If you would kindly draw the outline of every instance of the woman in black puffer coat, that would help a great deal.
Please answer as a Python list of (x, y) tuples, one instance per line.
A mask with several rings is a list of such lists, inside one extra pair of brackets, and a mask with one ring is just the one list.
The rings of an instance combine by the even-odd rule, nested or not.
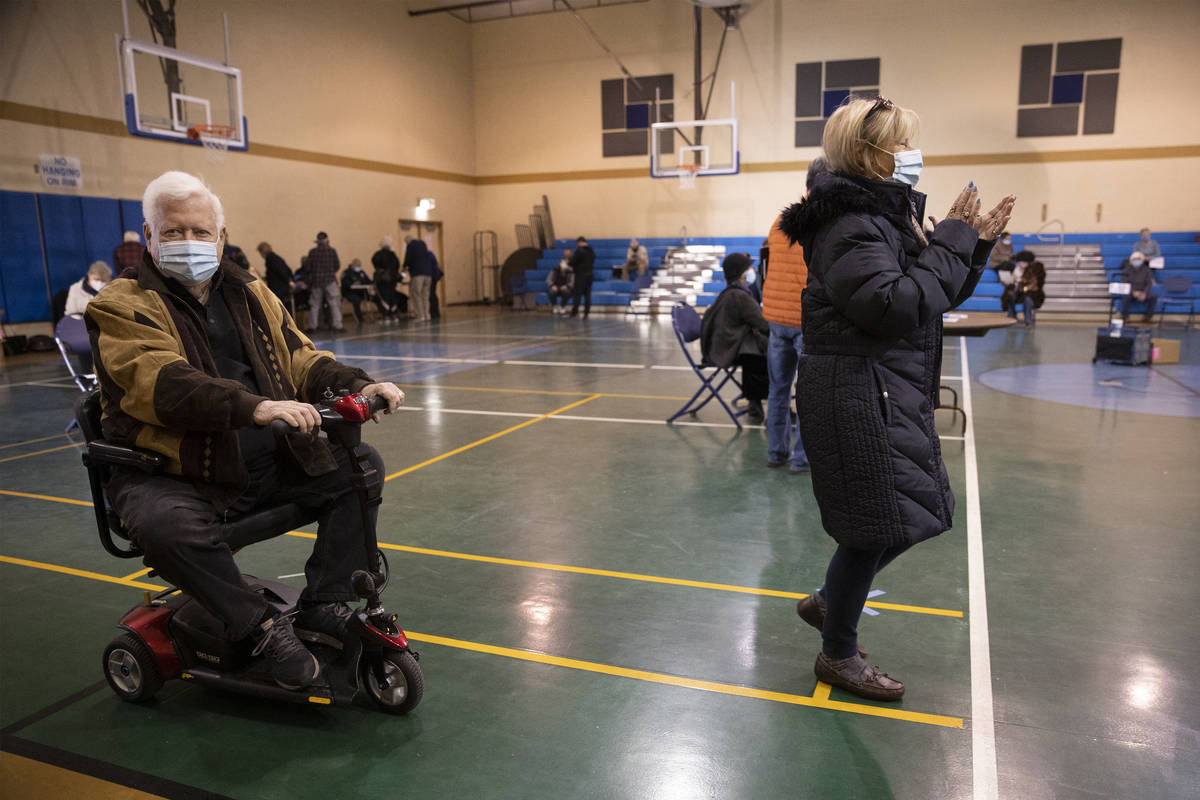
[(805, 200), (785, 210), (779, 228), (803, 248), (810, 275), (802, 299), (804, 352), (797, 377), (797, 403), (804, 446), (812, 466), (812, 482), (825, 530), (839, 543), (821, 590), (798, 604), (800, 616), (823, 632), (823, 648), (814, 669), (821, 680), (871, 699), (900, 699), (904, 685), (866, 663), (857, 641), (857, 623), (875, 574), (909, 546), (950, 529), (954, 504), (934, 422), (942, 352), (942, 316), (973, 294), (995, 239), (1011, 215), (1012, 196), (984, 216), (973, 184), (964, 189), (945, 218), (928, 234), (921, 228), (926, 196), (913, 190), (921, 165), (920, 152), (910, 148), (918, 127), (916, 114), (881, 99), (853, 101), (838, 109), (827, 123), (823, 144), (832, 172), (819, 177)]

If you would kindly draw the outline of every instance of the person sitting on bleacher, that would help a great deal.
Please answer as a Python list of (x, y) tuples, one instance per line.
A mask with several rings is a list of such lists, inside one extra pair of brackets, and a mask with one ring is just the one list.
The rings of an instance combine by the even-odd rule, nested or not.
[(1144, 228), (1140, 230), (1140, 241), (1134, 245), (1134, 250), (1143, 254), (1146, 259), (1158, 258), (1161, 254), (1160, 247), (1156, 241), (1150, 238), (1151, 232), (1149, 228)]
[(1035, 323), (1035, 309), (1041, 307), (1045, 299), (1044, 287), (1046, 276), (1044, 265), (1039, 261), (1035, 260), (1020, 269), (1022, 261), (1018, 262), (1018, 269), (1013, 269), (1014, 280), (1011, 286), (1012, 292), (1012, 302), (1008, 309), (1008, 316), (1015, 319), (1017, 306), (1021, 306), (1023, 313), (1023, 323), (1025, 327), (1033, 327)]
[(638, 239), (632, 238), (629, 245), (624, 265), (616, 269), (622, 281), (632, 280), (631, 274), (635, 271), (638, 277), (646, 273), (649, 265), (649, 260), (647, 248), (639, 243)]
[(1001, 309), (1015, 318), (1016, 296), (1025, 268), (1036, 260), (1035, 254), (1027, 250), (1023, 250), (1015, 255), (1012, 260), (1007, 262), (1007, 266), (999, 265), (995, 267), (999, 280), (1005, 286), (1001, 298)]
[(1131, 311), (1131, 306), (1134, 301), (1146, 303), (1143, 321), (1151, 322), (1156, 305), (1156, 298), (1153, 293), (1153, 276), (1148, 257), (1140, 250), (1135, 250), (1121, 265), (1121, 282), (1129, 285), (1129, 293), (1122, 296), (1120, 302), (1122, 320), (1127, 322)]
[(761, 424), (765, 417), (763, 402), (769, 395), (769, 382), (766, 358), (770, 328), (749, 288), (756, 279), (749, 254), (733, 253), (725, 258), (722, 265), (727, 285), (703, 316), (700, 338), (704, 362), (721, 367), (742, 366), (742, 393), (747, 402), (747, 420), (753, 424)]
[(546, 279), (548, 296), (553, 315), (564, 315), (568, 313), (567, 304), (573, 293), (574, 275), (569, 263), (573, 252), (569, 249), (564, 249), (562, 258), (556, 267), (551, 270)]

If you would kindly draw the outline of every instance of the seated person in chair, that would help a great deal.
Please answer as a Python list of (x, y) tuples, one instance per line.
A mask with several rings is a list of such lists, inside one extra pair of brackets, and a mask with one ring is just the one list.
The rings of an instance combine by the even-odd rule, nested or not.
[(1128, 321), (1132, 303), (1137, 301), (1146, 303), (1143, 321), (1148, 322), (1152, 320), (1157, 301), (1153, 291), (1154, 280), (1148, 257), (1141, 250), (1135, 250), (1121, 265), (1121, 282), (1129, 284), (1130, 288), (1129, 294), (1121, 296), (1120, 307), (1123, 321)]
[(766, 355), (770, 328), (749, 288), (756, 280), (750, 257), (743, 253), (733, 253), (725, 258), (722, 265), (727, 285), (704, 315), (701, 326), (701, 343), (704, 362), (721, 367), (742, 366), (742, 393), (747, 402), (747, 419), (754, 424), (762, 423), (765, 417), (762, 403), (768, 397), (769, 385)]
[(573, 293), (574, 275), (569, 263), (572, 253), (571, 249), (565, 249), (558, 265), (549, 272), (546, 279), (548, 299), (552, 308), (552, 313), (556, 315), (568, 313), (567, 304)]
[(1023, 324), (1027, 327), (1033, 327), (1035, 323), (1035, 310), (1043, 305), (1045, 298), (1044, 288), (1046, 277), (1044, 265), (1039, 261), (1034, 260), (1026, 264), (1017, 261), (1018, 268), (1013, 270), (1014, 282), (1005, 293), (1011, 289), (1010, 302), (1007, 312), (1008, 316), (1015, 319), (1018, 305), (1023, 309)]
[[(368, 552), (361, 505), (351, 486), (348, 453), (313, 434), (321, 419), (310, 402), (342, 389), (385, 398), (391, 413), (403, 402), (403, 393), (392, 383), (375, 383), (361, 370), (339, 364), (329, 352), (317, 351), (264, 282), (222, 258), (226, 227), (221, 202), (198, 178), (182, 172), (167, 172), (147, 185), (143, 201), (147, 250), (135, 276), (114, 280), (85, 312), (101, 391), (103, 437), (109, 442), (152, 450), (166, 459), (163, 475), (116, 468), (106, 491), (132, 540), (143, 550), (146, 564), (189, 593), (223, 623), (231, 641), (250, 637), (265, 655), (275, 682), (287, 689), (302, 689), (318, 678), (319, 664), (294, 633), (291, 615), (272, 616), (265, 599), (247, 585), (223, 537), (223, 524), (251, 512), (292, 502), (313, 512), (320, 524), (294, 625), (339, 639), (352, 613), (344, 601), (353, 600), (352, 571), (377, 569), (375, 551)], [(299, 430), (277, 441), (266, 425), (278, 419)], [(382, 471), (377, 452), (369, 451), (370, 460)]]
[(70, 286), (64, 309), (64, 315), (82, 316), (90, 302), (100, 290), (112, 280), (112, 270), (105, 261), (95, 261), (89, 267), (87, 272), (83, 278)]

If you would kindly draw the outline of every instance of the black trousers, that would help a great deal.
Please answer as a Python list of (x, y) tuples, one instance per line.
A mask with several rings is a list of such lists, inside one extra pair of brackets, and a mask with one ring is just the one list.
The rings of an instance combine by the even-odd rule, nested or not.
[[(184, 590), (225, 623), (230, 640), (243, 639), (262, 618), (267, 602), (247, 585), (225, 540), (225, 518), (187, 479), (122, 470), (113, 476), (107, 491), (114, 509), (123, 520), (134, 541), (145, 552), (144, 563)], [(318, 535), (305, 569), (307, 585), (301, 597), (318, 602), (352, 601), (356, 598), (349, 578), (355, 570), (376, 567), (374, 535), (368, 537), (357, 493), (352, 489), (349, 456), (342, 447), (332, 446), (339, 469), (312, 479), (285, 457), (252, 472), (250, 485), (227, 514), (231, 521), (254, 510), (293, 502), (315, 512), (318, 518)], [(377, 452), (369, 448), (371, 463), (381, 475), (384, 466)], [(377, 507), (368, 511), (373, 529)]]
[(826, 613), (822, 631), (824, 654), (831, 659), (844, 659), (857, 653), (857, 625), (875, 575), (911, 546), (907, 543), (880, 550), (861, 550), (839, 545), (827, 569), (825, 585), (819, 592), (826, 601)]
[(594, 275), (590, 274), (583, 275), (577, 274), (574, 281), (574, 287), (572, 307), (572, 316), (576, 315), (582, 298), (584, 301), (584, 315), (586, 316), (590, 313), (591, 301), (591, 293)]
[(769, 381), (767, 360), (765, 356), (742, 354), (736, 359), (735, 363), (741, 366), (742, 393), (747, 400), (760, 401), (767, 399), (769, 392)]
[(440, 317), (440, 306), (437, 294), (437, 285), (441, 278), (435, 276), (431, 282), (429, 296), (429, 309), (431, 319), (436, 319)]

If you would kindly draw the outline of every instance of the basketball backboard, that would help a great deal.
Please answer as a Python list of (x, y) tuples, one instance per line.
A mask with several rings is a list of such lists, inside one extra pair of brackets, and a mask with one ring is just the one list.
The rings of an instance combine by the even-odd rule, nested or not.
[(679, 177), (690, 172), (698, 176), (731, 175), (740, 173), (740, 157), (738, 141), (738, 121), (734, 112), (734, 88), (731, 83), (730, 117), (720, 119), (653, 122), (651, 126), (651, 176), (655, 178)]
[(197, 125), (226, 126), (231, 129), (221, 142), (231, 150), (246, 150), (248, 146), (247, 126), (243, 106), (241, 70), (225, 63), (156, 43), (140, 41), (126, 35), (118, 38), (121, 75), (127, 128), (134, 135), (198, 145), (202, 144), (194, 129)]

